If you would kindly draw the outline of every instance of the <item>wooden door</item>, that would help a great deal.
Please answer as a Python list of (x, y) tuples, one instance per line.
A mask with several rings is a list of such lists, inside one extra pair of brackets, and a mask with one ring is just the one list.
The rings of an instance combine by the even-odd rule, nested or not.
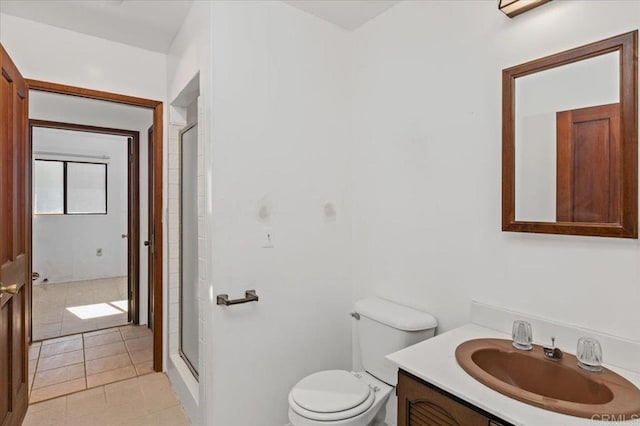
[(557, 112), (557, 180), (556, 209), (558, 222), (612, 223), (621, 223), (621, 187), (622, 177), (620, 137), (620, 103)]
[(6, 426), (20, 425), (28, 407), (28, 346), (29, 288), (27, 279), (30, 275), (30, 149), (27, 142), (28, 112), (28, 88), (23, 78), (2, 46), (0, 45), (0, 240), (0, 316), (0, 425)]
[(155, 194), (154, 171), (154, 131), (152, 125), (148, 130), (148, 149), (147, 153), (148, 163), (148, 237), (145, 243), (148, 249), (148, 322), (149, 328), (154, 329), (154, 321), (155, 275), (154, 236), (154, 221), (155, 213), (154, 202)]

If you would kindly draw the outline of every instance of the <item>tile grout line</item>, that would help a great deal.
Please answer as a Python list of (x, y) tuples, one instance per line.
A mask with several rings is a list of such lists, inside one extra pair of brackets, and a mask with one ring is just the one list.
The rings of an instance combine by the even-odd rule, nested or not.
[(127, 352), (127, 354), (132, 365), (135, 373), (135, 377), (137, 377), (139, 376), (138, 371), (132, 357), (128, 346), (125, 339), (124, 334), (123, 336), (122, 331), (119, 327), (118, 331), (119, 331)]
[[(103, 392), (105, 392), (105, 401), (106, 399), (106, 390), (105, 386), (109, 384), (140, 377), (128, 346), (122, 329), (127, 325), (111, 327), (114, 333), (117, 332), (123, 344), (130, 362), (130, 366), (133, 368), (134, 375), (131, 377), (120, 379), (91, 388), (88, 387), (88, 377), (87, 362), (85, 348), (85, 333), (81, 333), (78, 335), (79, 339), (82, 343), (82, 350), (83, 360), (81, 363), (83, 363), (85, 388), (67, 393), (43, 399), (33, 403), (35, 404), (57, 398), (65, 397), (72, 394), (92, 389), (99, 387), (103, 387)], [(33, 385), (35, 382), (36, 373), (43, 373), (40, 370), (40, 363), (42, 356), (42, 349), (44, 345), (40, 342), (39, 350), (33, 379), (31, 392), (33, 392)], [(71, 379), (56, 383), (54, 383), (37, 389), (42, 389), (53, 386), (72, 381), (78, 379)], [(60, 368), (70, 367), (70, 366), (79, 364), (80, 362), (73, 364), (65, 365), (47, 370), (43, 371), (51, 371)], [(67, 354), (74, 351), (69, 351), (58, 354), (50, 355), (53, 356)], [(136, 338), (143, 338), (147, 336), (136, 336)], [(96, 358), (99, 359), (111, 356), (109, 354), (108, 356)], [(103, 345), (98, 345), (94, 347), (105, 346)], [(72, 341), (77, 339), (68, 339)], [(59, 343), (67, 342), (65, 341)]]

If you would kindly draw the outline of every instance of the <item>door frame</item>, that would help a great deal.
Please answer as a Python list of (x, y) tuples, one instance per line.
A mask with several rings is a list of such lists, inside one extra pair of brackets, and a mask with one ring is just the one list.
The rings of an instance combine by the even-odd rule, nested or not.
[[(127, 238), (128, 304), (128, 321), (139, 325), (140, 275), (140, 206), (139, 195), (140, 189), (139, 166), (139, 131), (128, 130), (45, 120), (29, 119), (29, 150), (33, 153), (33, 127), (112, 135), (128, 137), (127, 146), (128, 155), (127, 166), (128, 173), (127, 186), (127, 197), (128, 201), (127, 212)], [(29, 335), (33, 336), (32, 322)]]
[[(155, 326), (153, 315), (154, 311), (153, 301), (155, 296), (154, 288), (149, 285), (147, 296), (148, 327), (153, 330)], [(147, 236), (148, 240), (145, 240), (145, 245), (147, 248), (148, 257), (153, 256), (153, 248), (148, 243), (152, 242), (153, 236), (151, 230), (152, 226), (151, 219), (151, 207), (149, 207), (148, 222), (148, 231)], [(154, 126), (152, 124), (147, 131), (147, 152), (152, 152), (154, 144), (153, 143)], [(154, 162), (153, 161), (153, 156), (149, 155), (147, 157), (147, 170), (153, 169)], [(147, 267), (147, 274), (149, 282), (154, 276), (150, 262)], [(152, 202), (153, 192), (148, 189), (147, 199), (149, 205)], [(150, 175), (147, 181), (148, 186), (151, 187), (154, 178)]]
[[(153, 287), (154, 294), (153, 329), (153, 370), (159, 372), (163, 370), (163, 238), (163, 222), (162, 218), (163, 204), (163, 102), (154, 100), (61, 84), (29, 79), (25, 79), (29, 90), (60, 94), (110, 102), (146, 108), (153, 110), (153, 124), (154, 128), (153, 141), (153, 152), (148, 155), (153, 155), (154, 169), (148, 171), (153, 174), (154, 191), (153, 208), (154, 214), (152, 219), (153, 223), (154, 247), (153, 256), (148, 260), (154, 264), (154, 282), (148, 284)], [(32, 207), (30, 207), (30, 214), (32, 214)]]

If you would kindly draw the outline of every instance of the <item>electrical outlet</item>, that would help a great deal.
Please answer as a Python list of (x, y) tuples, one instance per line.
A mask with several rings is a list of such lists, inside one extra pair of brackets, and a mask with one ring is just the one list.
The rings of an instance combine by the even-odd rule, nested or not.
[(96, 256), (102, 256), (103, 254), (103, 250), (102, 248), (98, 248), (96, 251)]

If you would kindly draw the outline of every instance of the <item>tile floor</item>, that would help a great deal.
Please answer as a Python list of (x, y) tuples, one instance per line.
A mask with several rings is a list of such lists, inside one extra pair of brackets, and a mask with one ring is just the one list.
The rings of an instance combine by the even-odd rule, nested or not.
[(34, 284), (32, 313), (34, 341), (84, 332), (122, 325), (127, 323), (127, 276), (74, 282), (48, 284)]
[(153, 338), (151, 330), (145, 326), (126, 325), (87, 333), (68, 336), (36, 342), (31, 345), (29, 353), (30, 404), (91, 388), (99, 387), (106, 384), (154, 372), (152, 366), (153, 354)]
[(35, 404), (29, 406), (23, 426), (87, 426), (141, 426), (145, 425), (164, 426), (181, 426), (191, 424), (179, 402), (167, 377), (162, 373), (154, 373), (102, 386)]

